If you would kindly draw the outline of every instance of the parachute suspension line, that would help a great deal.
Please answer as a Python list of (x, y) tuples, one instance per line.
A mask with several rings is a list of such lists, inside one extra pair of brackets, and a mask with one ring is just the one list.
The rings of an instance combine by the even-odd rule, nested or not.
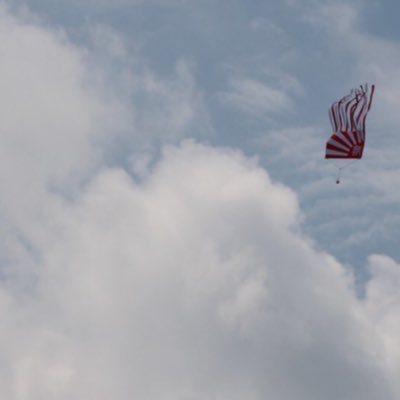
[(333, 162), (332, 164), (334, 165), (338, 172), (337, 175), (336, 184), (339, 184), (340, 182), (341, 177), (342, 173), (342, 170), (345, 169), (355, 163), (358, 160), (351, 160), (353, 161), (349, 162), (345, 165), (340, 166), (336, 164)]
[(339, 184), (340, 183), (341, 173), (342, 168), (338, 168), (338, 172), (336, 182), (336, 184)]

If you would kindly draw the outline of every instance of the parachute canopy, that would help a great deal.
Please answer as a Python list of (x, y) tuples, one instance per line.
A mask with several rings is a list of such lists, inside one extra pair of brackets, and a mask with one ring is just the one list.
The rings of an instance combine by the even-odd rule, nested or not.
[(325, 158), (330, 159), (359, 159), (362, 157), (365, 141), (365, 130), (366, 118), (371, 106), (373, 96), (375, 88), (373, 84), (369, 87), (366, 83), (365, 85), (351, 90), (350, 94), (333, 103), (329, 111), (330, 120), (332, 127), (333, 134), (327, 142)]

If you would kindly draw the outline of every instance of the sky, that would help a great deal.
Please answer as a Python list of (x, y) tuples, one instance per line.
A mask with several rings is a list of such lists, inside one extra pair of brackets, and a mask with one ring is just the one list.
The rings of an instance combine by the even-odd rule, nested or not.
[[(251, 0), (57, 0), (1, 0), (0, 5), (0, 176), (2, 187), (0, 199), (0, 398), (13, 400), (74, 399), (123, 400), (322, 400), (397, 400), (400, 396), (400, 296), (399, 137), (400, 50), (399, 3), (388, 0)], [(331, 103), (366, 81), (377, 86), (367, 125), (367, 141), (363, 159), (343, 170), (340, 186), (335, 184), (337, 167), (324, 159), (324, 146), (331, 133), (327, 110)]]

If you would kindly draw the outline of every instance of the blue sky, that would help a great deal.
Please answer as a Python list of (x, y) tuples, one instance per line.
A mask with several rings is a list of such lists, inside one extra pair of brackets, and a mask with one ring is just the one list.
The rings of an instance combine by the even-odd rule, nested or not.
[[(399, 267), (399, 128), (400, 56), (397, 2), (287, 0), (283, 1), (101, 0), (19, 0), (0, 2), (0, 51), (1, 61), (0, 176), (4, 188), (0, 202), (0, 306), (3, 321), (0, 394), (7, 399), (163, 399), (184, 400), (339, 399), (398, 399), (400, 389), (397, 379), (400, 366)], [(365, 81), (376, 84), (376, 95), (367, 122), (367, 143), (363, 159), (344, 170), (341, 185), (335, 185), (336, 167), (324, 159), (324, 145), (331, 133), (327, 111), (331, 103)]]

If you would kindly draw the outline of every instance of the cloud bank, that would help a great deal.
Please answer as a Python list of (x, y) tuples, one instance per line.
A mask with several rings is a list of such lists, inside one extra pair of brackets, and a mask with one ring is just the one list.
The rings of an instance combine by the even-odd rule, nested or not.
[(119, 168), (105, 170), (97, 175), (76, 203), (55, 201), (44, 223), (44, 233), (33, 242), (40, 259), (28, 292), (11, 291), (12, 280), (4, 281), (1, 289), (3, 324), (2, 332), (4, 376), (2, 386), (3, 396), (10, 398), (53, 398), (68, 399), (84, 397), (108, 398), (187, 399), (262, 399), (268, 397), (311, 399), (355, 399), (396, 398), (395, 372), (398, 364), (396, 341), (399, 326), (396, 312), (398, 301), (395, 291), (388, 291), (400, 272), (400, 268), (389, 259), (371, 258), (374, 275), (366, 300), (359, 300), (354, 293), (351, 276), (329, 255), (317, 252), (299, 231), (299, 211), (295, 195), (288, 189), (271, 181), (266, 172), (238, 152), (186, 142), (180, 146), (166, 148), (162, 159), (140, 184)]

